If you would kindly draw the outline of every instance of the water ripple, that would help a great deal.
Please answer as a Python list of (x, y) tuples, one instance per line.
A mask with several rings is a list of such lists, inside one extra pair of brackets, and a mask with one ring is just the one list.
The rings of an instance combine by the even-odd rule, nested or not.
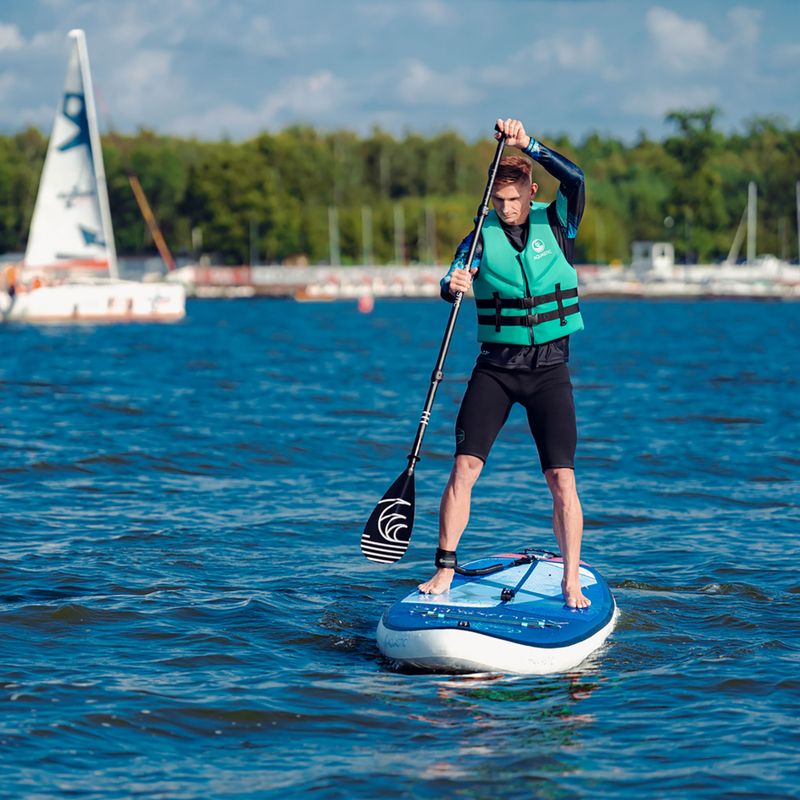
[[(800, 585), (794, 572), (800, 523), (800, 397), (787, 359), (800, 333), (795, 306), (736, 303), (694, 303), (587, 302), (587, 332), (574, 340), (572, 363), (580, 428), (577, 473), (586, 520), (584, 557), (608, 575), (622, 610), (617, 630), (605, 646), (571, 674), (541, 677), (428, 675), (394, 671), (377, 653), (373, 630), (383, 607), (431, 572), (439, 496), (450, 467), (454, 416), (475, 354), (473, 318), (462, 314), (417, 471), (417, 523), (409, 555), (393, 567), (377, 567), (359, 556), (357, 537), (374, 503), (405, 464), (444, 325), (443, 305), (425, 302), (378, 302), (373, 315), (358, 314), (354, 303), (191, 302), (186, 322), (172, 327), (124, 326), (12, 330), (0, 372), (3, 430), (0, 439), (0, 611), (4, 640), (0, 675), (0, 776), (7, 795), (49, 798), (374, 797), (646, 798), (789, 797), (796, 795), (800, 705)], [(552, 546), (551, 505), (522, 414), (516, 408), (496, 444), (474, 494), (471, 525), (459, 549), (466, 558), (502, 546)], [(741, 360), (760, 347), (757, 371)]]

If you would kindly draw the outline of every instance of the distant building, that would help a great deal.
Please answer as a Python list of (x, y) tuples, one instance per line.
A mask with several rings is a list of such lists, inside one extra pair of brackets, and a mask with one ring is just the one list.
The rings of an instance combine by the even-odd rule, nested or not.
[(666, 275), (671, 275), (675, 262), (674, 246), (670, 243), (665, 242), (635, 241), (632, 246), (632, 261), (631, 266), (638, 272), (647, 272)]

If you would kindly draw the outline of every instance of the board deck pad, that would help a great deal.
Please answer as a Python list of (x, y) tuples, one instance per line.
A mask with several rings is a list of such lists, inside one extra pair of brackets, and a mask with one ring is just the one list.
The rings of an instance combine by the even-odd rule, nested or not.
[[(391, 606), (384, 614), (382, 622), (387, 629), (398, 631), (412, 631), (459, 628), (522, 644), (544, 647), (564, 647), (587, 638), (608, 624), (614, 614), (615, 604), (607, 583), (593, 568), (586, 565), (580, 566), (580, 576), (583, 593), (592, 603), (587, 609), (573, 609), (565, 606), (561, 590), (563, 563), (560, 558), (539, 560), (485, 576), (464, 576), (456, 574), (449, 592), (439, 595), (428, 595), (415, 591)], [(477, 560), (463, 566), (475, 569), (499, 563), (512, 563), (520, 554), (506, 554)], [(503, 602), (500, 595), (504, 589), (512, 589), (515, 593), (511, 601)]]

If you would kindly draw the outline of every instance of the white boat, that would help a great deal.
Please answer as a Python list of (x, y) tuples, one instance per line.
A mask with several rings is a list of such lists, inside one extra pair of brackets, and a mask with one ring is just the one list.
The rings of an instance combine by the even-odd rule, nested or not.
[(0, 281), (0, 317), (1, 321), (66, 322), (170, 321), (182, 318), (185, 313), (185, 290), (180, 284), (161, 282), (138, 282), (119, 279), (118, 269), (85, 35), (81, 29), (69, 32), (71, 49), (63, 95), (57, 107), (54, 124), (41, 177), (24, 259), (21, 264), (6, 267)]

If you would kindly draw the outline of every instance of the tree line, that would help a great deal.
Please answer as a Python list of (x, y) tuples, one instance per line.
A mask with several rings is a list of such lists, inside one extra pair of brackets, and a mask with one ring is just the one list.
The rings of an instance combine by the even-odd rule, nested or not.
[[(300, 125), (240, 142), (184, 139), (142, 130), (133, 136), (105, 135), (103, 149), (117, 250), (121, 255), (156, 252), (127, 180), (132, 170), (139, 178), (172, 252), (197, 257), (205, 253), (213, 263), (317, 263), (340, 259), (342, 264), (448, 261), (453, 249), (471, 227), (495, 144), (491, 138), (470, 143), (451, 131), (428, 137), (413, 132), (398, 138), (376, 128), (368, 137), (345, 131), (323, 133)], [(800, 180), (800, 131), (779, 118), (755, 117), (740, 132), (722, 133), (716, 126), (716, 108), (670, 112), (671, 133), (659, 142), (643, 134), (632, 144), (594, 133), (575, 143), (567, 135), (541, 136), (543, 142), (575, 161), (586, 173), (587, 208), (577, 241), (577, 263), (627, 262), (634, 240), (672, 241), (679, 260), (713, 261), (725, 258), (746, 205), (748, 181), (758, 183), (758, 250), (787, 258), (798, 258), (795, 204), (796, 181)], [(0, 136), (0, 252), (24, 249), (48, 139), (31, 127), (14, 135)], [(553, 199), (556, 183), (536, 164), (533, 177), (541, 186), (539, 199)], [(332, 242), (332, 225), (339, 233)]]

